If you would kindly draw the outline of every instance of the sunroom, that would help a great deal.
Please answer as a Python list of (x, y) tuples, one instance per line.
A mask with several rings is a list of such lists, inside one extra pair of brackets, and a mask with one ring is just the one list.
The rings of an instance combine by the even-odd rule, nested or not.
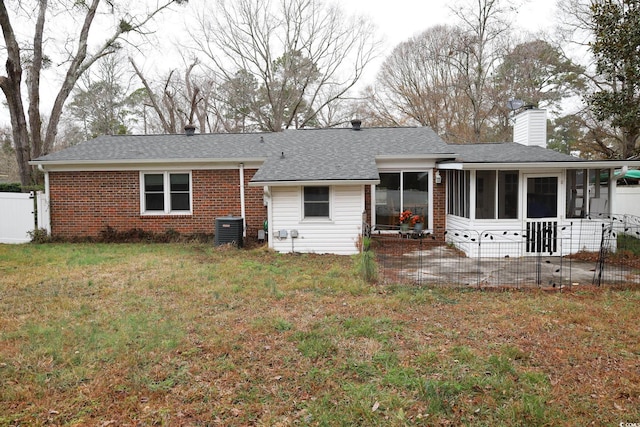
[(638, 161), (585, 160), (546, 149), (546, 113), (542, 110), (528, 110), (515, 118), (514, 143), (457, 145), (455, 160), (446, 160), (439, 163), (438, 168), (446, 171), (446, 239), (470, 256), (496, 256), (565, 255), (581, 251), (596, 251), (600, 248), (602, 231), (615, 215), (625, 214), (616, 210), (616, 170), (638, 165)]

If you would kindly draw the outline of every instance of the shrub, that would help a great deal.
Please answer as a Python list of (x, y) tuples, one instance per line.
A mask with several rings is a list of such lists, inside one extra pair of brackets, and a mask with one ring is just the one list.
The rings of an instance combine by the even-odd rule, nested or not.
[(13, 192), (18, 193), (22, 192), (22, 188), (20, 183), (0, 183), (0, 192)]
[(169, 229), (161, 233), (157, 233), (146, 231), (140, 228), (135, 228), (120, 231), (110, 226), (106, 226), (100, 233), (98, 241), (106, 243), (131, 243), (142, 242), (165, 243), (188, 242), (194, 242), (207, 243), (211, 241), (211, 236), (206, 234), (200, 233), (188, 235), (182, 234), (174, 229)]
[(39, 228), (28, 232), (29, 237), (30, 236), (32, 244), (33, 243), (45, 243), (51, 241), (51, 237), (49, 235), (47, 230), (43, 228)]
[(375, 253), (370, 249), (371, 243), (371, 239), (368, 237), (364, 237), (362, 241), (362, 252), (356, 256), (356, 269), (358, 274), (366, 281), (371, 283), (377, 281), (377, 264), (375, 258)]

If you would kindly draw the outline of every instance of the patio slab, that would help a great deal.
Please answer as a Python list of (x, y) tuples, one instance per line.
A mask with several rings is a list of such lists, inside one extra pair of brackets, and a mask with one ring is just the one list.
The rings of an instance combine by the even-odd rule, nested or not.
[[(568, 257), (550, 256), (537, 256), (494, 258), (470, 258), (463, 255), (453, 247), (446, 245), (431, 245), (425, 248), (405, 252), (401, 254), (393, 254), (387, 253), (380, 255), (383, 268), (396, 273), (398, 278), (402, 278), (421, 284), (430, 284), (487, 287), (530, 287), (561, 288), (569, 286), (584, 286), (598, 283), (596, 263), (580, 261)], [(640, 271), (625, 267), (605, 265), (602, 272), (601, 284), (640, 284)]]

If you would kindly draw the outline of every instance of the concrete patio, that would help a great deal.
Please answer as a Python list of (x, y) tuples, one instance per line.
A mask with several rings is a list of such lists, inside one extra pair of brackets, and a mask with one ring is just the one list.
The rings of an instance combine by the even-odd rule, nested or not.
[(419, 284), (483, 287), (505, 287), (512, 288), (535, 287), (555, 289), (578, 286), (603, 285), (640, 284), (640, 269), (626, 266), (599, 263), (595, 261), (586, 261), (571, 257), (549, 256), (503, 257), (487, 257), (475, 258), (467, 257), (453, 246), (438, 242), (407, 239), (385, 239), (383, 243), (377, 238), (376, 252), (382, 281), (407, 281)]

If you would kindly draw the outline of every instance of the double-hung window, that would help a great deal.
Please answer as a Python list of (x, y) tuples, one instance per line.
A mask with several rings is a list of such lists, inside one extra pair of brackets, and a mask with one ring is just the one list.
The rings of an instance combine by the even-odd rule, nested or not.
[(150, 172), (141, 174), (142, 195), (141, 200), (141, 212), (148, 214), (169, 214), (178, 213), (180, 214), (191, 213), (191, 174), (188, 172)]
[(304, 213), (304, 218), (330, 218), (330, 192), (328, 186), (314, 186), (312, 187), (304, 187), (304, 199), (303, 203)]

